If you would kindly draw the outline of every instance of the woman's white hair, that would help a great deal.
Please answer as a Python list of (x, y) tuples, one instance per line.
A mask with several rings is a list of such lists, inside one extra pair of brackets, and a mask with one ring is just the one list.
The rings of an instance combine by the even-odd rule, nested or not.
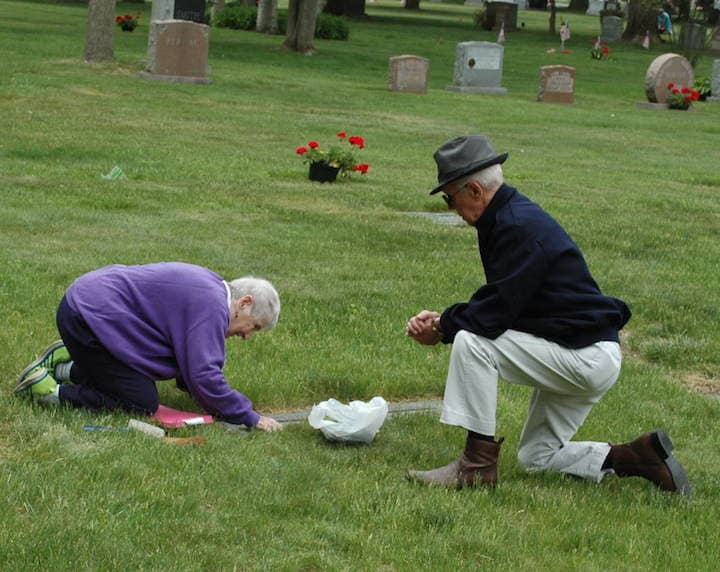
[(228, 284), (230, 289), (231, 301), (235, 301), (246, 295), (250, 295), (254, 298), (251, 307), (251, 315), (262, 320), (267, 320), (267, 325), (262, 329), (267, 330), (272, 329), (277, 323), (280, 311), (280, 302), (278, 293), (272, 284), (267, 280), (250, 276), (246, 276), (230, 281)]

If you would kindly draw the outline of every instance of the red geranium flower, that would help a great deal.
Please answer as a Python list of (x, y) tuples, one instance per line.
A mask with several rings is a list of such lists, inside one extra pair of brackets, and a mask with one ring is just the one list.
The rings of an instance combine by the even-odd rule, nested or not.
[(124, 17), (125, 22), (126, 21), (129, 21), (133, 19), (132, 15), (128, 14), (127, 13)]
[(298, 147), (295, 152), (299, 155), (302, 155), (308, 152), (308, 149), (305, 147)]
[(673, 90), (672, 88), (672, 93), (675, 94), (681, 93), (680, 92), (680, 90), (676, 88), (674, 88)]
[(118, 23), (121, 23), (123, 21), (123, 17), (121, 16), (116, 16), (115, 20), (117, 24)]
[(675, 86), (676, 85), (672, 82), (671, 82), (667, 84), (667, 89), (673, 89)]
[(602, 46), (601, 50), (603, 54), (607, 55), (608, 53), (609, 55), (610, 50), (608, 46)]
[(359, 164), (354, 167), (353, 166), (353, 171), (359, 171), (363, 175), (367, 173), (369, 169), (369, 164), (363, 163), (364, 164)]
[(692, 101), (692, 97), (690, 95), (686, 95), (684, 98), (684, 100), (686, 103), (690, 103), (688, 102)]
[(342, 132), (338, 132), (337, 135), (340, 138), (346, 138), (346, 136), (347, 136), (345, 131), (340, 131)]
[(686, 94), (690, 93), (690, 89), (686, 86), (684, 87), (682, 87), (681, 92), (684, 94)]
[(320, 146), (318, 142), (313, 140), (308, 143), (308, 146), (313, 149), (314, 149)]
[(365, 145), (364, 140), (361, 136), (351, 136), (347, 139), (351, 145), (355, 145), (362, 149)]
[(698, 91), (694, 90), (692, 90), (691, 93), (692, 99), (695, 100), (699, 100), (700, 96), (700, 94)]

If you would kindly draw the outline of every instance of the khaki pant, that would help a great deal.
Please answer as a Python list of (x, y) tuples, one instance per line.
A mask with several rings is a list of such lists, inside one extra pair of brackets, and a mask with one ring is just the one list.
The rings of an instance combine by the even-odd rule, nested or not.
[(548, 470), (571, 474), (600, 482), (605, 472), (600, 469), (611, 447), (605, 442), (574, 442), (570, 441), (585, 420), (591, 409), (617, 380), (621, 365), (621, 350), (616, 342), (602, 342), (577, 350), (569, 349), (530, 334), (509, 330), (494, 341), (462, 330), (458, 333), (453, 344), (441, 418), (441, 422), (486, 435), (495, 435), (498, 379), (535, 388), (520, 441), (517, 457), (526, 470), (534, 472)]

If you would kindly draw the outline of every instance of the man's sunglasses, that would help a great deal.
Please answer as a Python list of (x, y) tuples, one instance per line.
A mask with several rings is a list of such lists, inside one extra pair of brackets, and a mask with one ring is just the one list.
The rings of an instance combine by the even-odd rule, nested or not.
[(453, 196), (446, 193), (442, 193), (442, 197), (449, 209), (450, 208), (454, 208), (454, 196), (461, 193), (466, 189), (469, 182), (464, 183)]

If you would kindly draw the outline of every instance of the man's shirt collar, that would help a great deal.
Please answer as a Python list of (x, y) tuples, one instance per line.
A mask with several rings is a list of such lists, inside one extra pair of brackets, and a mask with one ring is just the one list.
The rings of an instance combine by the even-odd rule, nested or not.
[(503, 183), (499, 188), (491, 200), (486, 209), (475, 224), (478, 234), (480, 240), (483, 242), (495, 224), (496, 214), (517, 192), (515, 188)]

